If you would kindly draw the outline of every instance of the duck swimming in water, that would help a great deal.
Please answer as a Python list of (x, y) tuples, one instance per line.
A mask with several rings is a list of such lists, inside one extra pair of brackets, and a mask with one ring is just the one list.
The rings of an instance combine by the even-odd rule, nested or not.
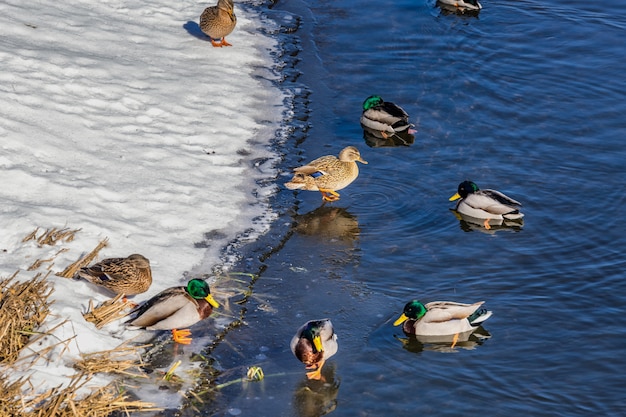
[(521, 203), (496, 190), (488, 189), (481, 190), (473, 181), (465, 181), (460, 183), (456, 194), (449, 198), (450, 202), (460, 199), (456, 205), (455, 210), (464, 215), (478, 219), (484, 220), (484, 227), (489, 230), (489, 219), (495, 219), (499, 220), (506, 219), (513, 220), (525, 217), (519, 210)]
[(436, 301), (424, 304), (417, 300), (412, 300), (405, 305), (403, 312), (399, 318), (394, 322), (394, 326), (403, 325), (403, 331), (407, 334), (425, 336), (435, 336), (454, 335), (453, 346), (456, 344), (456, 338), (460, 333), (471, 332), (475, 330), (486, 320), (492, 315), (492, 312), (481, 307), (484, 301), (478, 302), (471, 304), (466, 304), (448, 301)]
[(311, 191), (321, 191), (323, 201), (336, 201), (340, 199), (340, 194), (336, 192), (350, 185), (359, 176), (359, 171), (356, 161), (367, 165), (367, 161), (363, 160), (357, 148), (353, 146), (348, 146), (339, 153), (339, 158), (332, 155), (323, 156), (312, 161), (303, 166), (294, 169), (295, 173), (293, 177), (289, 182), (285, 183), (286, 188), (293, 190), (301, 189)]
[(410, 123), (408, 114), (399, 106), (391, 102), (387, 102), (377, 95), (372, 95), (363, 102), (363, 109), (360, 121), (362, 126), (378, 132), (382, 135), (385, 139), (399, 132), (416, 133), (412, 128), (414, 125)]
[(312, 369), (313, 371), (307, 373), (308, 379), (321, 379), (321, 370), (326, 360), (335, 354), (338, 349), (337, 336), (334, 332), (333, 326), (330, 319), (310, 320), (300, 327), (292, 339), (290, 345), (291, 350), (296, 357), (305, 365), (307, 370)]

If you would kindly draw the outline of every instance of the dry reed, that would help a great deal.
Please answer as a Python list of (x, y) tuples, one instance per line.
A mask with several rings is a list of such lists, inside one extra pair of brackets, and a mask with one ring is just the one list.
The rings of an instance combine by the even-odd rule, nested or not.
[(125, 342), (114, 349), (86, 354), (81, 354), (82, 358), (74, 364), (74, 368), (81, 371), (89, 374), (98, 373), (110, 373), (128, 376), (145, 378), (147, 377), (142, 368), (145, 366), (141, 358), (140, 350), (151, 345), (133, 346), (127, 345)]
[[(42, 358), (49, 361), (52, 352), (55, 356), (63, 356), (74, 336), (34, 350), (41, 338), (51, 336), (55, 329), (66, 324), (67, 320), (59, 323), (44, 334), (38, 330), (50, 313), (52, 287), (47, 279), (50, 273), (38, 273), (32, 278), (23, 282), (17, 282), (17, 271), (10, 278), (0, 278), (0, 417), (107, 417), (115, 413), (127, 415), (140, 411), (153, 412), (162, 410), (149, 403), (131, 400), (122, 388), (114, 383), (88, 391), (87, 384), (95, 373), (108, 373), (130, 377), (146, 377), (142, 370), (143, 364), (139, 351), (146, 346), (128, 346), (123, 344), (112, 350), (83, 355), (82, 359), (75, 363), (76, 372), (66, 386), (59, 386), (42, 393), (35, 394), (28, 374), (13, 380), (16, 367), (30, 366)], [(60, 241), (69, 242), (74, 239), (74, 234), (80, 230), (60, 229), (45, 230), (41, 235), (38, 228), (25, 238), (23, 242), (34, 240), (39, 246), (55, 244)], [(94, 309), (91, 303), (91, 313), (97, 326), (112, 321), (126, 305), (115, 299)], [(94, 250), (58, 275), (72, 278), (79, 267), (89, 264), (107, 243), (105, 238)], [(37, 259), (29, 269), (36, 269), (49, 262), (49, 271), (56, 256), (68, 249), (62, 248), (49, 259)], [(29, 349), (30, 353), (24, 355), (24, 349)]]
[(72, 230), (68, 228), (58, 229), (57, 228), (47, 229), (41, 234), (37, 236), (39, 230), (39, 226), (37, 228), (23, 239), (22, 242), (27, 242), (34, 239), (40, 247), (46, 245), (50, 246), (54, 246), (58, 241), (67, 242), (65, 243), (73, 241), (76, 233), (82, 229), (76, 229)]
[(96, 328), (100, 329), (107, 324), (124, 317), (128, 314), (126, 310), (134, 305), (133, 303), (123, 300), (124, 294), (118, 294), (115, 298), (107, 300), (95, 307), (94, 308), (93, 300), (90, 299), (88, 311), (82, 314), (85, 320), (94, 324)]
[(16, 278), (18, 271), (12, 277), (0, 279), (0, 364), (9, 365), (16, 361), (20, 351), (31, 342), (30, 337), (44, 321), (49, 314), (51, 302), (47, 300), (52, 292), (47, 279), (47, 273), (44, 277), (40, 272), (30, 280), (23, 282), (17, 282)]
[(107, 246), (108, 242), (108, 238), (105, 238), (89, 253), (67, 267), (61, 272), (60, 272), (55, 275), (67, 278), (73, 278), (78, 270), (92, 262), (98, 254), (101, 249)]
[(4, 384), (10, 391), (4, 391), (4, 386), (0, 385), (3, 394), (14, 394), (10, 397), (0, 396), (0, 412), (7, 410), (11, 414), (0, 414), (0, 416), (47, 417), (106, 417), (115, 412), (122, 412), (127, 414), (140, 411), (151, 412), (162, 410), (149, 403), (129, 399), (120, 388), (113, 384), (93, 389), (87, 396), (81, 396), (77, 393), (91, 380), (92, 374), (82, 372), (72, 376), (69, 385), (63, 388), (56, 387), (38, 395), (28, 396), (16, 392), (23, 391), (24, 380), (20, 380), (10, 384)]

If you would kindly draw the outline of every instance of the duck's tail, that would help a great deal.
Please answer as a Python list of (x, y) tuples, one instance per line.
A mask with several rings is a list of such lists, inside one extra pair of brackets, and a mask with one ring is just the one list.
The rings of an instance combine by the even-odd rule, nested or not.
[(511, 220), (518, 220), (523, 218), (524, 216), (525, 215), (518, 210), (516, 210), (505, 214), (503, 214), (503, 218)]
[(473, 313), (467, 318), (471, 325), (474, 326), (478, 326), (488, 319), (492, 315), (492, 311), (490, 311), (484, 308), (480, 308)]

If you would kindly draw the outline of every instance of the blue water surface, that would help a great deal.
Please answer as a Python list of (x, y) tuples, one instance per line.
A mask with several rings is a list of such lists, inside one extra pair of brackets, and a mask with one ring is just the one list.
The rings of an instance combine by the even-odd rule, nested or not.
[[(300, 133), (287, 144), (281, 184), (290, 178), (290, 168), (324, 154), (336, 154), (346, 145), (356, 145), (369, 164), (361, 167), (359, 179), (342, 191), (340, 201), (322, 206), (319, 193), (282, 190), (276, 200), (283, 211), (267, 241), (273, 250), (251, 250), (242, 266), (262, 265), (242, 326), (233, 330), (212, 354), (223, 369), (260, 364), (268, 376), (262, 382), (228, 386), (216, 402), (206, 406), (206, 415), (309, 416), (331, 413), (335, 416), (513, 416), (623, 416), (626, 359), (624, 353), (625, 265), (626, 236), (622, 208), (626, 202), (626, 120), (624, 38), (626, 31), (626, 11), (618, 1), (594, 2), (482, 1), (483, 9), (475, 15), (446, 13), (432, 1), (305, 0), (275, 3), (273, 10), (298, 20), (297, 30), (279, 36), (297, 58), (290, 88), (296, 86), (305, 117), (291, 121)], [(392, 322), (411, 298), (467, 302), (484, 301), (494, 315), (484, 324), (484, 334), (453, 347), (410, 340)], [(456, 219), (448, 199), (465, 178), (484, 188), (495, 188), (522, 202), (523, 226), (485, 228)], [(365, 141), (359, 122), (362, 101), (372, 93), (403, 106), (418, 130), (411, 146), (372, 147)], [(289, 340), (302, 322), (330, 316), (339, 337), (339, 352), (326, 363), (323, 382), (307, 381), (303, 367), (289, 351)]]

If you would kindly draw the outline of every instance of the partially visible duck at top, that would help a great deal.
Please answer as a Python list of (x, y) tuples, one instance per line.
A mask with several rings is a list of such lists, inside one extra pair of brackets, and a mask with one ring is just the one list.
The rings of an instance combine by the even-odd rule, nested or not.
[(217, 5), (208, 7), (204, 10), (200, 18), (200, 29), (210, 38), (211, 42), (214, 47), (233, 46), (226, 41), (225, 37), (233, 31), (237, 23), (237, 19), (234, 10), (234, 4), (232, 0), (218, 0)]
[(481, 190), (473, 181), (465, 181), (459, 184), (457, 193), (450, 197), (448, 201), (453, 201), (460, 199), (456, 205), (455, 210), (464, 215), (478, 219), (484, 219), (484, 227), (490, 230), (489, 221), (490, 219), (500, 220), (505, 219), (514, 220), (523, 218), (524, 216), (519, 210), (521, 203), (496, 190), (488, 189)]
[(438, 2), (444, 5), (450, 6), (454, 7), (460, 11), (466, 11), (464, 10), (473, 11), (477, 11), (482, 9), (482, 5), (476, 0), (438, 0)]
[(410, 123), (408, 114), (399, 106), (391, 102), (387, 102), (377, 95), (372, 95), (363, 102), (363, 109), (360, 122), (363, 126), (373, 130), (381, 132), (381, 135), (385, 138), (399, 132), (407, 131), (409, 133), (415, 133), (414, 125)]

